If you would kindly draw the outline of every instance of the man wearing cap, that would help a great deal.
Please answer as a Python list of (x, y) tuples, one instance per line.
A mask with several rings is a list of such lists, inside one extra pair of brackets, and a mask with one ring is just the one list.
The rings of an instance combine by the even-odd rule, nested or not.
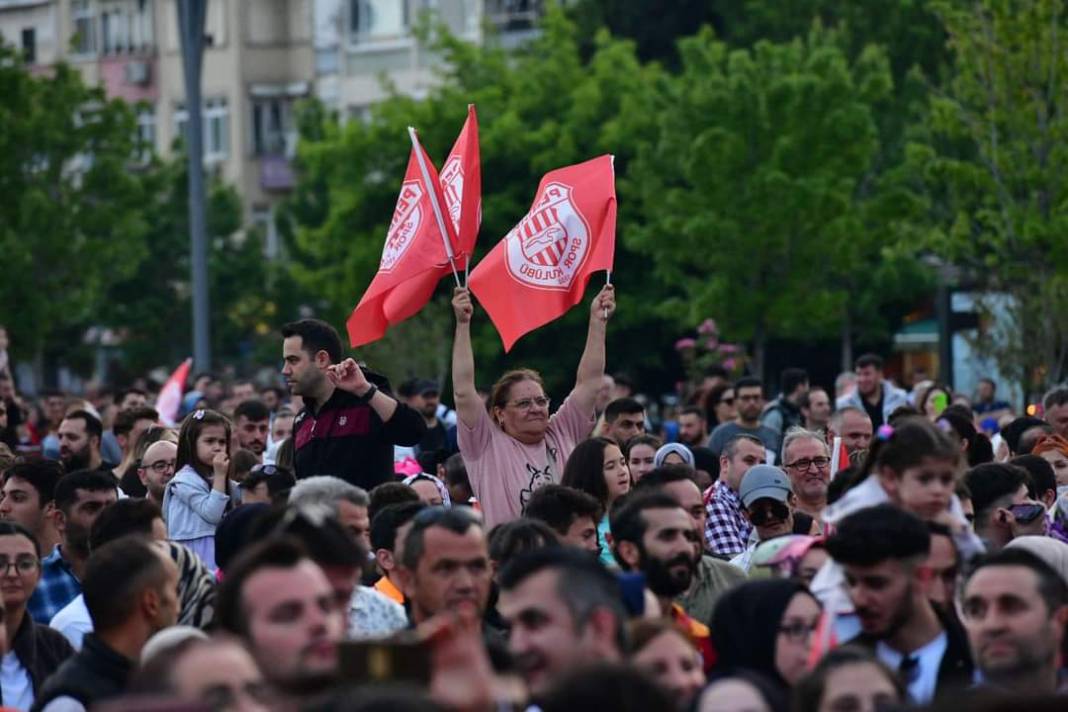
[(796, 502), (791, 483), (784, 471), (777, 467), (768, 465), (757, 465), (747, 471), (740, 484), (739, 491), (743, 515), (754, 526), (746, 550), (731, 559), (730, 563), (748, 572), (750, 568), (752, 555), (759, 543), (794, 532), (794, 509)]
[(406, 403), (423, 417), (427, 427), (426, 433), (414, 449), (415, 456), (422, 453), (447, 449), (447, 425), (437, 417), (440, 400), (440, 386), (432, 380), (415, 378), (401, 385), (400, 392)]

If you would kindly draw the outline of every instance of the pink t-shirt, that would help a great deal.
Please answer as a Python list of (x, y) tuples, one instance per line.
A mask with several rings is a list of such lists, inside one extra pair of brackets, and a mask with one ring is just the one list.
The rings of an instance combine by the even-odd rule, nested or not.
[(458, 442), (473, 491), (481, 506), (487, 528), (521, 517), (531, 494), (543, 485), (559, 482), (566, 460), (576, 445), (591, 434), (594, 423), (593, 411), (583, 412), (570, 396), (550, 418), (544, 441), (535, 445), (526, 445), (508, 435), (493, 422), (486, 411), (481, 409), (479, 417), (473, 428), (468, 428), (461, 420), (458, 424)]

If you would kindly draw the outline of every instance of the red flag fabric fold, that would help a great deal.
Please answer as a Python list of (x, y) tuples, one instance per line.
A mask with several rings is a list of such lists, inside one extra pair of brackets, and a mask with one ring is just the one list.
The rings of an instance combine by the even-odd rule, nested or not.
[(470, 274), (469, 286), (496, 326), (507, 351), (526, 333), (559, 317), (581, 300), (592, 272), (611, 269), (613, 264), (617, 207), (612, 156), (605, 155), (585, 162), (551, 171), (543, 177), (529, 212), (491, 251)]
[(457, 238), (456, 255), (465, 254), (469, 259), (473, 252), (481, 221), (481, 175), (477, 117), (474, 105), (469, 105), (466, 121), (441, 170), (440, 180), (445, 203)]
[(161, 389), (156, 404), (156, 408), (164, 425), (171, 427), (177, 425), (181, 407), (182, 398), (184, 394), (184, 387), (193, 363), (193, 358), (188, 358), (177, 367), (167, 380)]

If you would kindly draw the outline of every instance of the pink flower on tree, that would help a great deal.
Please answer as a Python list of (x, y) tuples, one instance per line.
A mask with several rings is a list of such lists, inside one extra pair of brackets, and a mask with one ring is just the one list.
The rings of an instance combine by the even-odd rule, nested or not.
[(714, 319), (706, 318), (697, 328), (697, 332), (702, 335), (717, 334), (717, 325)]
[(686, 337), (680, 339), (676, 341), (675, 346), (675, 350), (681, 351), (696, 348), (696, 341), (692, 338)]
[[(727, 354), (733, 354), (738, 353), (739, 349), (737, 345), (728, 343), (724, 343), (719, 345), (719, 349), (722, 353)], [(725, 365), (726, 369), (731, 367), (728, 367)]]
[(737, 364), (734, 358), (728, 358), (723, 361), (722, 365), (727, 371), (731, 371), (735, 370)]

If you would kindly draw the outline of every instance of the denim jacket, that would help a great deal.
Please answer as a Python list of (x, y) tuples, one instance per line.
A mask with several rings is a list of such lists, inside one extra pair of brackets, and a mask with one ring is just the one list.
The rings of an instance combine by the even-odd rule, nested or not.
[(214, 490), (209, 483), (190, 466), (186, 465), (178, 471), (165, 489), (163, 504), (163, 512), (170, 539), (178, 541), (190, 540), (213, 535), (226, 510), (230, 498), (227, 494)]

